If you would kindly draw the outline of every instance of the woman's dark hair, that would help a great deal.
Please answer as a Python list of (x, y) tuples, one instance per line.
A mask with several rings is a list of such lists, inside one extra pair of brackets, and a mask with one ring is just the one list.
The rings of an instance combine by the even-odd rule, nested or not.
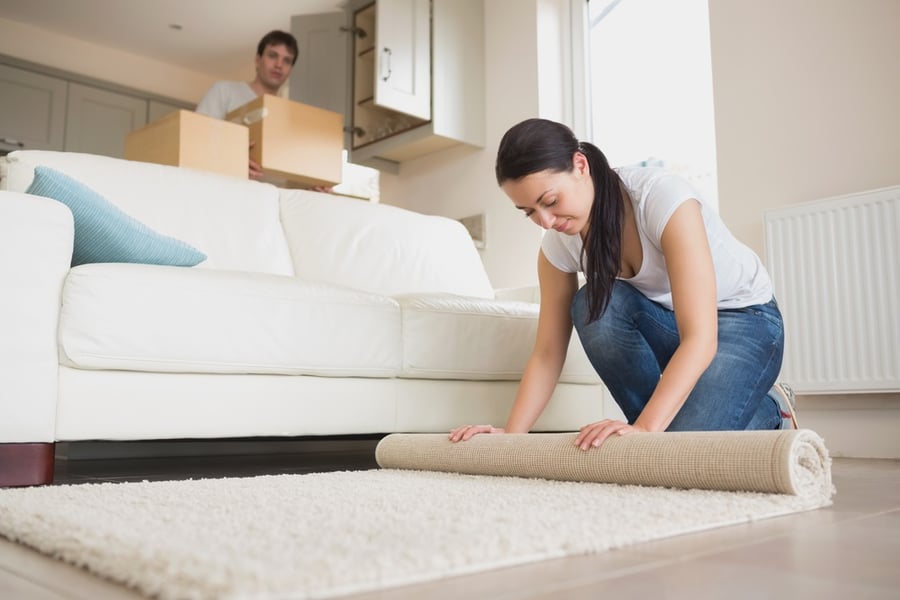
[(573, 157), (576, 152), (581, 152), (587, 158), (594, 187), (594, 198), (590, 212), (588, 230), (583, 246), (582, 260), (586, 281), (590, 322), (602, 316), (609, 301), (616, 277), (620, 270), (622, 234), (624, 219), (624, 207), (619, 175), (610, 167), (605, 155), (593, 144), (579, 141), (567, 126), (548, 120), (535, 118), (522, 121), (508, 130), (499, 145), (495, 169), (498, 186), (509, 180), (515, 181), (531, 174), (544, 171), (559, 172), (571, 172), (574, 166)]
[(267, 46), (273, 46), (284, 45), (293, 55), (292, 65), (294, 65), (298, 57), (298, 45), (296, 39), (292, 34), (278, 30), (273, 30), (266, 34), (259, 42), (257, 48), (257, 56), (262, 56)]

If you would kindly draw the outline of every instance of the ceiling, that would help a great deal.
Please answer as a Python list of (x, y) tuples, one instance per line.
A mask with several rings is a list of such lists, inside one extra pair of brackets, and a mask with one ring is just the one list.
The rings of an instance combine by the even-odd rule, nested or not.
[[(338, 11), (344, 2), (337, 0), (0, 0), (0, 18), (22, 23), (71, 37), (162, 61), (215, 76), (224, 76), (252, 62), (259, 39), (271, 29), (290, 30), (290, 20), (293, 15)], [(179, 31), (172, 24), (182, 26)]]

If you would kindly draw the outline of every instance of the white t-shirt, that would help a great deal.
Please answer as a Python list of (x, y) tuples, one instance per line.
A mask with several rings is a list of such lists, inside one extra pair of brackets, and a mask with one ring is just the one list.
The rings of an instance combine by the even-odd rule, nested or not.
[(219, 119), (224, 119), (228, 113), (257, 98), (257, 93), (244, 81), (218, 81), (211, 86), (197, 106), (195, 112)]
[[(632, 202), (644, 258), (639, 271), (633, 278), (619, 278), (633, 286), (650, 299), (672, 309), (671, 287), (661, 246), (661, 237), (670, 217), (683, 202), (693, 198), (699, 202), (714, 265), (717, 289), (717, 305), (719, 309), (739, 308), (769, 302), (773, 296), (771, 280), (759, 257), (748, 247), (737, 240), (726, 227), (717, 213), (705, 204), (699, 192), (687, 181), (660, 168), (644, 167), (624, 167), (615, 169), (627, 189)], [(547, 230), (544, 235), (541, 248), (550, 263), (563, 272), (581, 272), (582, 240), (580, 235), (566, 235), (554, 230)]]

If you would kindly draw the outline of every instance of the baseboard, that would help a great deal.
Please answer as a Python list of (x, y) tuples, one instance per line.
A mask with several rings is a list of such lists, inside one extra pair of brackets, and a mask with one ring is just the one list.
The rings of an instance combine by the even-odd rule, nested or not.
[(89, 440), (57, 443), (56, 456), (57, 460), (81, 460), (213, 456), (236, 456), (274, 454), (373, 452), (382, 435), (367, 435), (326, 436), (282, 438), (233, 438), (123, 441)]
[(814, 430), (823, 437), (831, 455), (835, 457), (900, 459), (900, 394), (856, 394), (852, 395), (799, 396), (797, 405), (800, 427)]

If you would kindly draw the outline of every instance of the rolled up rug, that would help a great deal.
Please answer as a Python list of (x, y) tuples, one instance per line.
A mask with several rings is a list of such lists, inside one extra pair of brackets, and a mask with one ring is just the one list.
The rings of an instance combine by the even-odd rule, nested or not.
[(574, 445), (576, 433), (480, 434), (465, 442), (451, 443), (447, 434), (391, 434), (381, 440), (376, 449), (376, 461), (381, 468), (451, 472), (478, 475), (513, 476), (557, 480), (715, 490), (790, 494), (827, 499), (834, 493), (831, 478), (831, 460), (821, 437), (811, 430), (636, 433), (608, 438), (601, 446), (584, 451)]

